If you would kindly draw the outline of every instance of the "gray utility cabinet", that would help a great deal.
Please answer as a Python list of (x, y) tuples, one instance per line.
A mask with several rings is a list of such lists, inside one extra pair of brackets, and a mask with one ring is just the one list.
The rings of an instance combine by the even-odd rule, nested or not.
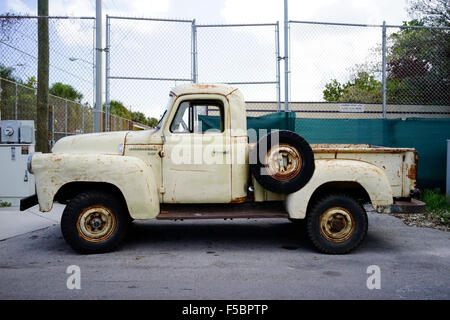
[(11, 203), (12, 206), (19, 206), (20, 199), (31, 195), (35, 193), (35, 183), (34, 176), (27, 171), (27, 160), (30, 154), (34, 153), (35, 147), (34, 120), (4, 120), (0, 122), (0, 129), (1, 133), (0, 138), (0, 201)]

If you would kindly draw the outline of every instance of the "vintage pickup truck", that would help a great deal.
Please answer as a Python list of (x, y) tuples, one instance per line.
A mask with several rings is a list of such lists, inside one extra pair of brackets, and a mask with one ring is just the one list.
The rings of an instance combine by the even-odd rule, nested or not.
[(368, 218), (363, 205), (368, 203), (378, 212), (405, 212), (423, 209), (424, 204), (411, 198), (416, 188), (417, 152), (410, 148), (396, 148), (374, 147), (367, 145), (309, 144), (297, 133), (286, 130), (271, 131), (254, 141), (250, 138), (255, 135), (247, 131), (245, 101), (239, 90), (225, 85), (190, 84), (176, 87), (171, 91), (167, 108), (157, 127), (151, 130), (77, 135), (63, 138), (54, 145), (51, 153), (30, 155), (28, 169), (36, 177), (36, 195), (21, 200), (21, 211), (38, 203), (41, 211), (50, 211), (55, 201), (67, 204), (61, 218), (61, 228), (64, 239), (77, 251), (84, 253), (99, 253), (113, 250), (122, 241), (132, 220), (161, 219), (182, 220), (187, 219), (284, 218), (294, 222), (305, 221), (306, 231), (314, 246), (321, 252), (335, 254), (346, 253), (354, 249), (363, 241), (368, 229)]

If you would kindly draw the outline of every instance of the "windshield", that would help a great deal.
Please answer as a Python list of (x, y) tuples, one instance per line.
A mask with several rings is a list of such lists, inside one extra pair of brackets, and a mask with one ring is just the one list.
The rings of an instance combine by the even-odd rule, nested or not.
[(160, 129), (163, 125), (167, 116), (168, 110), (171, 105), (173, 100), (173, 96), (171, 94), (169, 97), (169, 100), (166, 106), (165, 110), (163, 114), (158, 122), (157, 128)]

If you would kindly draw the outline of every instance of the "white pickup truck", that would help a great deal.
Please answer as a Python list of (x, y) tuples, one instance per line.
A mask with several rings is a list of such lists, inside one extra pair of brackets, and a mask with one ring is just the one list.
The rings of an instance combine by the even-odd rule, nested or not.
[[(28, 169), (36, 178), (36, 195), (21, 200), (21, 211), (38, 203), (41, 211), (50, 211), (55, 201), (67, 204), (62, 216), (61, 229), (65, 240), (76, 250), (83, 253), (95, 253), (113, 250), (124, 237), (132, 220), (163, 219), (182, 220), (186, 219), (283, 218), (296, 222), (305, 220), (307, 234), (316, 248), (323, 253), (346, 253), (357, 247), (363, 240), (368, 230), (368, 219), (363, 204), (369, 203), (378, 212), (409, 212), (423, 209), (424, 204), (411, 198), (416, 188), (417, 154), (414, 149), (375, 147), (367, 145), (309, 144), (297, 133), (285, 130), (271, 131), (256, 141), (249, 141), (254, 134), (247, 131), (245, 102), (239, 90), (225, 85), (188, 84), (174, 88), (171, 92), (167, 108), (156, 129), (141, 131), (115, 132), (78, 135), (60, 139), (49, 154), (36, 153), (29, 158)], [(202, 125), (208, 122), (208, 130)]]

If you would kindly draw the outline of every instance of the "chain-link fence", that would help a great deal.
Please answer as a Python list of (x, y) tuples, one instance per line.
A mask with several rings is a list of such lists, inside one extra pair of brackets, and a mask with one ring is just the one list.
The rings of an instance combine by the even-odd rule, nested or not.
[[(192, 28), (193, 20), (182, 20), (139, 18), (106, 16), (106, 102), (107, 107), (114, 100), (119, 101), (133, 111), (138, 111), (158, 117), (163, 113), (168, 97), (170, 88), (183, 83), (189, 83), (194, 81), (193, 60), (193, 41)], [(106, 127), (112, 125), (106, 123)]]
[(208, 82), (232, 84), (240, 87), (247, 98), (273, 100), (279, 108), (280, 92), (279, 32), (278, 23), (222, 25), (200, 25), (191, 20), (155, 19), (106, 16), (106, 104), (113, 100), (119, 100), (134, 111), (151, 112), (155, 117), (163, 113), (169, 91), (174, 86), (185, 83)]
[[(62, 137), (70, 135), (94, 132), (94, 114), (95, 110), (87, 103), (83, 104), (56, 96), (49, 94), (49, 101), (48, 119), (49, 123), (49, 141), (54, 142)], [(36, 89), (31, 86), (18, 83), (0, 77), (0, 120), (37, 120), (36, 95)], [(116, 131), (142, 129), (148, 128), (147, 126), (113, 115), (109, 115), (111, 126), (111, 131)], [(102, 116), (103, 122), (105, 115), (103, 111)]]
[[(74, 97), (79, 102), (94, 105), (94, 84), (95, 79), (94, 68), (94, 35), (95, 19), (91, 17), (48, 17), (49, 49), (49, 85), (55, 92), (59, 89), (54, 87), (55, 83), (60, 83), (71, 86), (74, 90)], [(36, 87), (37, 75), (38, 49), (37, 24), (39, 17), (17, 16), (0, 16), (0, 76)]]
[[(94, 132), (95, 76), (95, 19), (91, 17), (47, 17), (49, 38), (49, 84), (50, 88), (49, 103), (49, 141), (56, 141), (61, 137), (73, 134)], [(9, 16), (0, 16), (0, 83), (1, 87), (0, 100), (0, 119), (36, 120), (36, 98), (38, 51), (37, 21), (44, 18), (24, 16)], [(142, 129), (148, 127), (114, 115), (108, 115), (111, 130), (132, 130), (136, 128)], [(106, 116), (102, 111), (102, 120)]]
[(275, 112), (280, 110), (280, 70), (279, 23), (250, 24), (206, 25), (195, 25), (197, 42), (196, 50), (198, 58), (198, 82), (215, 82), (231, 84), (240, 88), (247, 100), (267, 100), (276, 102)]
[[(420, 26), (399, 26), (289, 21), (289, 109), (302, 118), (365, 118), (450, 117), (449, 28), (431, 28)], [(248, 116), (255, 116), (284, 110), (284, 103), (280, 102), (280, 62), (279, 23), (216, 25), (197, 24), (195, 20), (134, 18), (106, 16), (106, 81), (105, 86), (106, 104), (113, 100), (121, 101), (128, 109), (158, 118), (163, 112), (170, 88), (182, 83), (203, 82), (230, 83), (241, 89), (247, 101)], [(50, 86), (57, 82), (69, 85), (79, 94), (73, 100), (84, 105), (94, 106), (95, 23), (94, 18), (49, 17), (50, 53)], [(0, 76), (36, 88), (37, 54), (37, 17), (0, 16)], [(106, 130), (116, 130), (121, 126), (115, 121), (106, 123)]]
[(450, 65), (449, 54), (450, 28), (436, 28), (420, 26), (398, 26), (311, 22), (301, 21), (289, 21), (290, 73), (290, 110), (296, 111), (299, 118), (367, 118), (450, 117)]

